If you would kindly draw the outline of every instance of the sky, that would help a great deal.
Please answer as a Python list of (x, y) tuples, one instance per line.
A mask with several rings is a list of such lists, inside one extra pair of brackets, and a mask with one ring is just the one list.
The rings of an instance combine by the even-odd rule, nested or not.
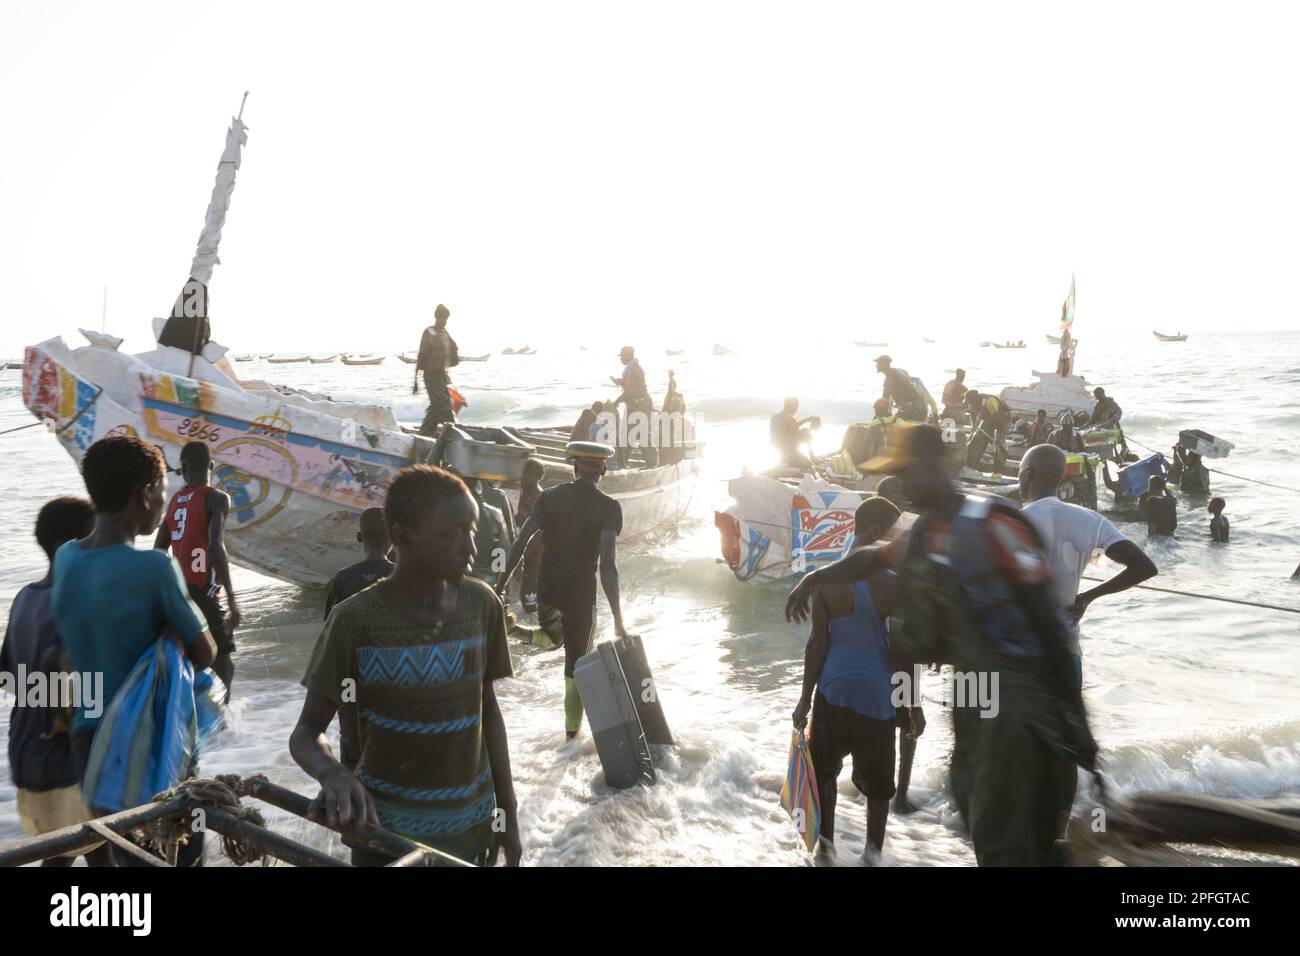
[(1078, 279), (1077, 334), (1300, 328), (1293, 276), (1300, 249), (1295, 8), (1260, 4), (620, 3), (28, 3), (0, 0), (0, 79), (7, 94), (0, 136), (0, 357), (19, 356), (24, 344), (100, 325), (103, 290), (108, 287), (108, 328), (137, 350), (151, 347), (150, 319), (168, 310), (188, 272), (228, 125), (246, 89), (248, 139), (210, 292), (214, 337), (236, 351), (412, 349), (439, 301), (452, 308), (452, 330), (467, 352), (550, 342), (691, 342), (895, 337), (903, 332), (956, 339), (1036, 338), (1053, 327), (1073, 273)]

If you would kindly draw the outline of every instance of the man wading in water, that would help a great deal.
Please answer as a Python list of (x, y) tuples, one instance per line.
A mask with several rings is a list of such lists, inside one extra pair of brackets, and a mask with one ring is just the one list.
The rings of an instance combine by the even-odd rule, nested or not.
[(497, 594), (503, 594), (532, 537), (538, 532), (545, 532), (545, 549), (541, 558), (538, 597), (540, 627), (532, 641), (547, 650), (563, 644), (565, 689), (564, 700), (566, 738), (572, 739), (582, 725), (583, 709), (574, 678), (575, 661), (590, 651), (595, 614), (597, 565), (601, 583), (612, 613), (616, 636), (626, 638), (620, 607), (619, 577), (616, 562), (616, 540), (623, 527), (621, 505), (596, 487), (615, 451), (608, 446), (590, 442), (571, 442), (565, 447), (573, 464), (575, 480), (541, 491), (510, 550), (505, 569), (498, 581)]
[(905, 661), (950, 663), (960, 674), (973, 675), (994, 691), (987, 702), (958, 701), (953, 710), (954, 740), (951, 768), (953, 796), (970, 832), (978, 864), (1039, 866), (1058, 862), (1055, 851), (1062, 815), (1068, 813), (1078, 765), (1093, 770), (1097, 749), (1088, 728), (1069, 653), (1068, 627), (1050, 588), (1049, 568), (1034, 530), (1017, 511), (990, 498), (964, 498), (952, 484), (940, 432), (929, 425), (911, 428), (897, 457), (880, 470), (901, 473), (910, 499), (923, 512), (908, 536), (883, 547), (861, 550), (804, 577), (788, 597), (786, 618), (802, 622), (820, 584), (861, 582), (885, 567), (900, 574), (891, 643)]

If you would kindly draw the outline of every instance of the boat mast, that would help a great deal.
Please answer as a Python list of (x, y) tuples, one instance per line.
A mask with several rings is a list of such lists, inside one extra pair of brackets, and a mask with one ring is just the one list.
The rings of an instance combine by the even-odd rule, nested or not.
[[(190, 279), (178, 305), (183, 307), (181, 314), (194, 320), (189, 375), (193, 373), (194, 356), (207, 343), (201, 340), (206, 329), (208, 316), (206, 291), (215, 265), (219, 264), (218, 249), (236, 177), (241, 161), (241, 151), (247, 140), (247, 128), (242, 122), (242, 114), (249, 92), (244, 91), (239, 113), (234, 117), (227, 132), (225, 148), (219, 161), (216, 179), (190, 271)], [(201, 291), (198, 314), (190, 315), (192, 298), (187, 293)]]

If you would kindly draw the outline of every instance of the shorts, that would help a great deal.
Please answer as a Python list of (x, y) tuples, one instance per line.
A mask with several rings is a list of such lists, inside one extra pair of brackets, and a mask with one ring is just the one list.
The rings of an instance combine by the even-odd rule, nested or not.
[(204, 616), (211, 634), (216, 644), (218, 657), (232, 655), (236, 648), (232, 633), (227, 629), (224, 614), (218, 599), (208, 595), (204, 589), (187, 582), (188, 595)]
[(573, 678), (575, 664), (578, 659), (590, 652), (595, 620), (595, 606), (585, 607), (581, 605), (564, 609), (539, 604), (538, 622), (556, 642), (563, 644), (565, 653), (564, 677)]
[(891, 799), (896, 791), (894, 775), (895, 759), (895, 719), (876, 719), (864, 716), (848, 708), (832, 705), (818, 689), (813, 705), (809, 745), (815, 775), (820, 789), (825, 781), (837, 778), (845, 757), (852, 755), (853, 767), (852, 781), (867, 799)]
[[(18, 817), (25, 833), (31, 838), (92, 820), (94, 816), (84, 803), (79, 784), (65, 787), (41, 791), (32, 791), (20, 787), (16, 789)], [(63, 855), (73, 857), (85, 854), (86, 850), (82, 849)]]

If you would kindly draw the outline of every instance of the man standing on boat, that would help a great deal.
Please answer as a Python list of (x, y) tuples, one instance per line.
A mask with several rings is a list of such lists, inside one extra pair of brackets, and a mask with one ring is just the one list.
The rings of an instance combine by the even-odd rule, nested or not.
[[(624, 346), (618, 355), (624, 366), (622, 377), (611, 377), (611, 381), (623, 391), (614, 401), (613, 405), (624, 404), (626, 409), (626, 424), (629, 435), (644, 434), (646, 463), (649, 468), (657, 465), (657, 452), (654, 446), (654, 430), (653, 425), (655, 409), (646, 383), (645, 374), (631, 346)], [(626, 467), (629, 448), (625, 447), (620, 449), (621, 464)], [(628, 447), (638, 447), (641, 443), (629, 441)]]
[(497, 584), (498, 595), (503, 594), (531, 539), (538, 532), (545, 532), (545, 548), (541, 560), (538, 595), (540, 629), (534, 636), (534, 642), (551, 649), (557, 636), (564, 647), (564, 701), (566, 738), (572, 739), (582, 725), (583, 709), (574, 678), (575, 661), (590, 651), (595, 618), (597, 569), (613, 618), (616, 636), (626, 638), (620, 607), (619, 577), (616, 562), (616, 541), (623, 524), (621, 505), (596, 487), (614, 451), (610, 446), (592, 442), (571, 442), (565, 447), (574, 468), (574, 480), (545, 490), (537, 497), (513, 544)]
[(455, 420), (455, 413), (448, 389), (450, 382), (448, 370), (459, 363), (458, 347), (445, 328), (450, 314), (445, 305), (439, 304), (435, 311), (435, 324), (424, 330), (419, 348), (412, 394), (417, 394), (419, 378), (422, 373), (430, 404), (420, 430), (420, 434), (436, 438), (440, 424)]
[(955, 370), (953, 379), (946, 383), (942, 395), (942, 403), (943, 407), (941, 419), (955, 419), (959, 421), (968, 389), (964, 384), (966, 373), (964, 369), (959, 368)]
[(893, 402), (898, 411), (899, 417), (907, 421), (922, 422), (927, 421), (927, 407), (924, 399), (905, 370), (892, 367), (892, 358), (887, 355), (881, 355), (875, 360), (876, 370), (885, 375), (882, 398)]

